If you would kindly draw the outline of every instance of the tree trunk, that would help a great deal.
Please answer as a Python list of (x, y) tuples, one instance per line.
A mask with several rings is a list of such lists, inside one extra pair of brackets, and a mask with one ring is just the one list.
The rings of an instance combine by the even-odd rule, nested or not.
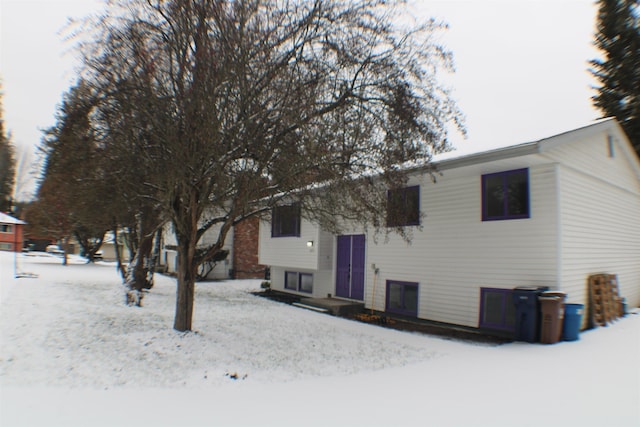
[(122, 263), (121, 250), (119, 244), (118, 231), (118, 227), (117, 223), (113, 226), (114, 242), (114, 249), (116, 257), (117, 263), (117, 269), (120, 273), (123, 280), (126, 279), (126, 275), (124, 267)]
[(63, 254), (62, 265), (66, 266), (68, 263), (68, 252), (69, 242), (69, 238), (65, 236), (63, 239)]
[(155, 235), (152, 254), (151, 252), (149, 271), (147, 277), (147, 282), (149, 289), (153, 287), (154, 283), (154, 274), (159, 263), (160, 254), (162, 241), (162, 236), (163, 228), (159, 227)]
[(136, 214), (136, 225), (135, 229), (136, 243), (136, 251), (127, 271), (126, 285), (127, 289), (127, 304), (130, 305), (142, 306), (143, 290), (152, 288), (149, 278), (154, 272), (150, 271), (151, 265), (151, 254), (153, 247), (153, 242), (157, 225), (157, 221), (155, 221), (149, 210), (142, 210)]
[(150, 259), (153, 241), (153, 234), (143, 237), (139, 243), (138, 248), (133, 260), (129, 266), (126, 279), (127, 293), (127, 304), (130, 305), (142, 306), (143, 293), (143, 289), (148, 289), (151, 287), (147, 281), (150, 267)]
[(189, 241), (181, 242), (178, 246), (178, 261), (176, 310), (174, 322), (174, 329), (182, 332), (192, 330), (192, 322), (194, 301), (196, 274), (195, 255), (196, 241), (190, 239)]

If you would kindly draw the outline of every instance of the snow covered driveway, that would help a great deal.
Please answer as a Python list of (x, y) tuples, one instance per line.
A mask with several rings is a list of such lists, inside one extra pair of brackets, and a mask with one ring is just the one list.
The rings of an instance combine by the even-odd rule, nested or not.
[(172, 329), (175, 299), (175, 280), (159, 275), (142, 308), (125, 307), (114, 265), (106, 264), (60, 266), (57, 257), (19, 255), (19, 270), (38, 274), (38, 278), (13, 279), (13, 255), (0, 252), (1, 310), (0, 373), (1, 425), (398, 425), (590, 425), (627, 426), (640, 425), (640, 316), (628, 316), (613, 326), (583, 333), (579, 342), (551, 345), (517, 343), (499, 346), (479, 345), (390, 330), (300, 309), (250, 295), (250, 291), (258, 289), (260, 281), (209, 282), (197, 284), (193, 333), (177, 333)]

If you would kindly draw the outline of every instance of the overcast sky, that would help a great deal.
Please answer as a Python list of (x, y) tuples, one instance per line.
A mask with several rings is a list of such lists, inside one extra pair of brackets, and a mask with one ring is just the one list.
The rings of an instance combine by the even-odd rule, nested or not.
[[(416, 19), (436, 17), (449, 23), (450, 29), (441, 36), (441, 42), (454, 53), (457, 72), (453, 75), (443, 76), (467, 119), (468, 137), (466, 141), (458, 134), (452, 134), (451, 139), (456, 146), (465, 149), (524, 142), (548, 136), (583, 125), (600, 116), (591, 106), (593, 81), (587, 71), (588, 61), (598, 55), (592, 44), (595, 25), (596, 8), (593, 0), (410, 0), (410, 6)], [(3, 81), (3, 100), (5, 128), (11, 132), (14, 144), (29, 150), (39, 144), (42, 134), (40, 130), (54, 124), (55, 112), (63, 93), (74, 80), (74, 57), (68, 52), (71, 46), (63, 41), (59, 32), (69, 17), (80, 17), (103, 7), (100, 0), (0, 0), (1, 38), (0, 76)]]

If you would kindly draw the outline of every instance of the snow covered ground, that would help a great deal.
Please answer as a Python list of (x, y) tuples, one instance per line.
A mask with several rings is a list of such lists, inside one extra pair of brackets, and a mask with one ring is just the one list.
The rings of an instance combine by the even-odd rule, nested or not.
[(13, 254), (0, 253), (0, 426), (234, 426), (406, 426), (640, 426), (640, 315), (630, 315), (610, 326), (582, 333), (579, 341), (550, 345), (517, 343), (495, 346), (469, 343), (385, 329), (300, 309), (251, 295), (249, 291), (259, 289), (260, 281), (207, 282), (197, 284), (193, 333), (177, 333), (172, 328), (175, 299), (175, 280), (159, 275), (142, 308), (124, 307), (118, 276), (112, 263), (89, 265), (74, 257), (65, 268), (55, 256), (43, 254), (18, 255), (18, 271), (37, 274), (37, 278), (14, 278)]

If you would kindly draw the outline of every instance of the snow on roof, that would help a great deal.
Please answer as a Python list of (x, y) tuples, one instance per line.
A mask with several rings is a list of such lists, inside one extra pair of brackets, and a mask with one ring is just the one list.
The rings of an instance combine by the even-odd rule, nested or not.
[(0, 223), (7, 224), (26, 224), (25, 222), (15, 218), (9, 215), (0, 212)]

